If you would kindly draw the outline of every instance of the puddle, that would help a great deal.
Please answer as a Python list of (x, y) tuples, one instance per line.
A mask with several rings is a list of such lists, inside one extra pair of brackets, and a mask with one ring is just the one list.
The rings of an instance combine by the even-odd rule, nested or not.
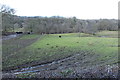
[(13, 35), (3, 36), (2, 35), (2, 39), (1, 37), (0, 40), (8, 40), (19, 36), (21, 34), (11, 34)]

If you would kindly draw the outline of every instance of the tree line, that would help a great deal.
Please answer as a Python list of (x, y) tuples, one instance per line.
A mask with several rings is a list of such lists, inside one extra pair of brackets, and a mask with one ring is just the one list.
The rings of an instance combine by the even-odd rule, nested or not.
[(4, 34), (10, 32), (14, 32), (16, 28), (23, 28), (23, 32), (28, 32), (42, 34), (48, 34), (65, 33), (73, 33), (78, 32), (94, 34), (99, 31), (107, 30), (112, 31), (118, 30), (118, 20), (112, 19), (107, 19), (91, 20), (86, 20), (78, 19), (75, 17), (70, 18), (66, 18), (58, 16), (47, 17), (35, 16), (33, 17), (19, 16), (14, 15), (15, 12), (14, 9), (7, 8), (6, 10), (6, 6), (3, 6), (1, 10), (0, 8), (0, 12), (2, 12), (2, 33)]

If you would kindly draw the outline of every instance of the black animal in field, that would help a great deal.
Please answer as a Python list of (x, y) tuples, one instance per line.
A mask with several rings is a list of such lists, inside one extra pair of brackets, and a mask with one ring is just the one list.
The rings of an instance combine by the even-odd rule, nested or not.
[(29, 32), (27, 32), (27, 34), (32, 34)]
[(16, 32), (16, 34), (23, 34), (23, 32)]
[(58, 37), (61, 38), (61, 36)]

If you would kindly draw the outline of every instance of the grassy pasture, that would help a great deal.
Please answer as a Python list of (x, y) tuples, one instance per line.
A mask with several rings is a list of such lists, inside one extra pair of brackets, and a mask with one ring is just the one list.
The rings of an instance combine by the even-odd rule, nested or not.
[[(92, 65), (99, 64), (97, 63), (106, 64), (110, 64), (117, 63), (118, 61), (118, 38), (111, 38), (109, 34), (107, 34), (108, 32), (101, 32), (96, 35), (109, 35), (109, 37), (98, 37), (88, 34), (81, 33), (80, 36), (82, 37), (79, 37), (79, 33), (60, 34), (53, 34), (45, 35), (42, 37), (39, 36), (41, 35), (24, 35), (21, 37), (15, 39), (3, 41), (3, 69), (8, 69), (12, 67), (21, 66), (25, 67), (26, 65), (34, 65), (42, 63), (44, 63), (60, 59), (67, 57), (71, 55), (77, 54), (81, 54), (82, 57), (85, 54), (89, 59), (91, 58), (93, 59), (89, 62), (94, 63), (90, 65)], [(98, 55), (96, 59), (96, 57), (91, 57), (95, 55)], [(59, 38), (59, 36), (60, 35), (63, 37)], [(110, 32), (111, 34), (115, 32)], [(114, 36), (116, 36), (115, 34)], [(23, 66), (24, 64), (25, 66)]]
[(95, 35), (99, 36), (103, 36), (108, 37), (117, 38), (118, 36), (118, 31), (102, 31), (100, 32), (99, 32)]
[[(15, 55), (17, 55), (17, 52), (22, 49), (28, 46), (34, 42), (38, 39), (39, 35), (25, 35), (21, 36), (7, 40), (2, 41), (2, 59), (3, 61), (7, 59), (9, 57)], [(3, 63), (4, 65), (4, 62)]]

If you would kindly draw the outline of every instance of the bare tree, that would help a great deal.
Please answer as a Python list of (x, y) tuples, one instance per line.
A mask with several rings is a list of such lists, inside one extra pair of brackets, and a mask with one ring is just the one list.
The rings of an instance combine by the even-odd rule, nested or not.
[(2, 32), (5, 33), (12, 30), (14, 33), (14, 18), (13, 13), (14, 15), (15, 11), (14, 9), (9, 7), (5, 5), (0, 5), (0, 13), (2, 13)]
[(15, 12), (15, 10), (14, 9), (9, 7), (5, 5), (0, 5), (0, 12), (3, 13), (10, 14), (14, 14)]

